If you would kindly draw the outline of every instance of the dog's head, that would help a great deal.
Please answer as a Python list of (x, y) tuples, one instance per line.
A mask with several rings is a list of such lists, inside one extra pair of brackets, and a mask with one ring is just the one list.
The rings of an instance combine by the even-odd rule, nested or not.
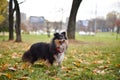
[(66, 45), (67, 37), (66, 32), (61, 32), (63, 33), (55, 33), (54, 36), (54, 40), (56, 48), (56, 50), (59, 54), (60, 53), (64, 52), (65, 49), (67, 44)]

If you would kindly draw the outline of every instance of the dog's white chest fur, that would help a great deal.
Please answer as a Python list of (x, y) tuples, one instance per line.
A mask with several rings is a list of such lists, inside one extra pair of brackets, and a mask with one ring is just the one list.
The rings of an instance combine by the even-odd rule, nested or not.
[(59, 53), (56, 55), (54, 55), (54, 57), (56, 60), (59, 66), (61, 66), (61, 64), (64, 58), (64, 54), (65, 56), (64, 51), (63, 53)]

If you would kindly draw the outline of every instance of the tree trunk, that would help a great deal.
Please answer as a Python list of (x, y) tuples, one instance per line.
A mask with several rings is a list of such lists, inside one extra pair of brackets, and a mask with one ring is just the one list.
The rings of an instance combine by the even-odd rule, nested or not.
[(46, 22), (47, 26), (46, 24), (47, 34), (50, 39), (50, 31), (49, 26), (49, 22)]
[(69, 19), (68, 24), (67, 30), (67, 34), (69, 39), (75, 39), (75, 30), (76, 22), (76, 18), (77, 12), (81, 2), (83, 1), (81, 0), (73, 0), (72, 6)]
[(20, 11), (18, 1), (16, 0), (14, 0), (15, 5), (16, 17), (15, 27), (16, 33), (16, 42), (21, 42), (22, 41), (21, 36), (21, 26), (20, 28), (21, 20)]
[(116, 40), (118, 40), (118, 36), (120, 32), (120, 26), (117, 26), (117, 30), (116, 33), (117, 31)]
[(13, 18), (14, 20), (13, 15), (13, 7), (12, 0), (10, 0), (9, 3), (9, 40), (13, 40), (14, 39), (13, 28)]
[(120, 26), (118, 26), (117, 29), (117, 34), (119, 34), (120, 32)]

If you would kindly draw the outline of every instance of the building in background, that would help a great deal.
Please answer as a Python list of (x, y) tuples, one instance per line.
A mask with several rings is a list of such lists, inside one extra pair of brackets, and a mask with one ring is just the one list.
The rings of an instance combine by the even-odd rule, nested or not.
[(30, 23), (43, 24), (45, 22), (45, 18), (43, 16), (37, 17), (39, 16), (30, 16), (29, 20), (30, 22)]
[(26, 21), (27, 17), (26, 19), (26, 14), (25, 13), (21, 13), (21, 23)]

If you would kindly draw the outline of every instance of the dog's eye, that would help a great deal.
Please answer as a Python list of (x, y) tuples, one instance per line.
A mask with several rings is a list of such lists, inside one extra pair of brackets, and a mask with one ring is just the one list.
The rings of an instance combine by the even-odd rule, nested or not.
[(66, 40), (61, 41), (64, 43), (65, 41)]
[(64, 40), (58, 42), (61, 44), (62, 44), (66, 41)]

